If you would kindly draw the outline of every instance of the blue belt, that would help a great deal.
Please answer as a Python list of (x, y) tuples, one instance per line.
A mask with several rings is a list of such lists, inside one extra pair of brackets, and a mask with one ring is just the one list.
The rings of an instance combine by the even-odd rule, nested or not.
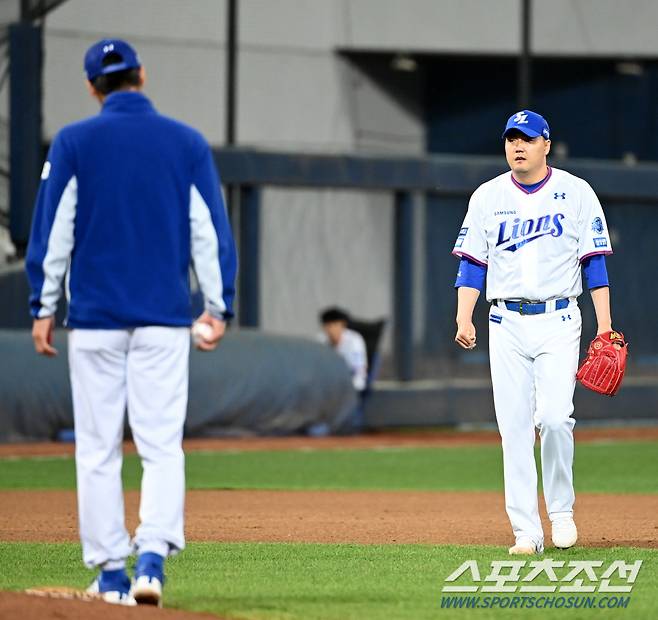
[[(499, 300), (503, 301), (507, 309), (511, 311), (517, 312), (523, 315), (531, 315), (542, 314), (546, 312), (546, 302), (540, 302), (518, 301)], [(568, 307), (570, 300), (565, 298), (556, 300), (555, 305), (555, 310), (560, 310)]]

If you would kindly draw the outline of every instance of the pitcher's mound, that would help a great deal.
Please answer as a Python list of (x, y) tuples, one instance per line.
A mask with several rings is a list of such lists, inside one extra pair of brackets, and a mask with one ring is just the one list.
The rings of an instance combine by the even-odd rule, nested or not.
[(217, 616), (205, 614), (143, 606), (131, 607), (109, 604), (99, 600), (95, 595), (88, 594), (83, 591), (70, 588), (47, 587), (49, 588), (35, 588), (25, 592), (0, 592), (0, 618), (19, 618), (23, 620), (189, 620), (218, 620)]

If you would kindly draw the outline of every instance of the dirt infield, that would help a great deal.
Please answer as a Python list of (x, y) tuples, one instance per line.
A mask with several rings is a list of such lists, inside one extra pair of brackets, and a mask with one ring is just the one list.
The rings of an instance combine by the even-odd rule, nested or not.
[(220, 620), (216, 615), (144, 607), (132, 608), (100, 602), (86, 602), (46, 597), (31, 596), (23, 593), (7, 592), (0, 591), (0, 618), (7, 619), (36, 620), (187, 620)]
[[(511, 532), (504, 509), (502, 492), (459, 492), (287, 491), (235, 490), (221, 491), (188, 491), (186, 511), (186, 534), (189, 541), (242, 542), (306, 542), (382, 544), (405, 543), (506, 545), (511, 543)], [(579, 543), (586, 546), (633, 546), (658, 548), (658, 495), (639, 495), (577, 494), (576, 517), (580, 532)], [(5, 491), (0, 493), (0, 541), (78, 541), (75, 491)], [(138, 491), (127, 492), (126, 511), (129, 528), (137, 525)], [(546, 533), (551, 532), (542, 507)]]
[[(361, 449), (391, 447), (432, 447), (495, 444), (500, 443), (500, 437), (497, 431), (439, 431), (429, 430), (425, 432), (383, 432), (351, 437), (337, 437), (311, 438), (302, 436), (288, 437), (259, 437), (192, 439), (185, 440), (184, 447), (186, 451), (251, 451)], [(575, 435), (576, 442), (635, 441), (658, 441), (658, 426), (640, 427), (576, 428)], [(74, 445), (70, 443), (46, 443), (28, 443), (0, 444), (0, 458), (15, 457), (52, 456), (69, 456), (74, 454)], [(125, 453), (135, 453), (135, 448), (133, 442), (125, 442), (124, 447)]]
[[(210, 490), (187, 492), (186, 533), (190, 541), (282, 541), (321, 542), (466, 544), (508, 544), (510, 540), (509, 524), (505, 515), (502, 492), (457, 493), (437, 492), (312, 491)], [(653, 516), (658, 513), (658, 495), (617, 496), (606, 494), (578, 494), (576, 511), (581, 544), (598, 546), (627, 545), (658, 547), (658, 527)], [(496, 431), (462, 432), (440, 431), (410, 433), (381, 433), (348, 438), (336, 437), (317, 439), (302, 437), (270, 438), (200, 439), (185, 441), (186, 451), (322, 450), (409, 446), (434, 447), (499, 443), (499, 437)], [(0, 491), (0, 541), (77, 541), (77, 511), (74, 491)], [(576, 442), (658, 439), (658, 427), (641, 428), (585, 428), (576, 432)], [(65, 455), (73, 453), (73, 444), (6, 444), (0, 447), (0, 457)], [(132, 529), (137, 524), (138, 491), (127, 492), (126, 509), (128, 526)], [(134, 446), (127, 442), (126, 452), (134, 451)]]

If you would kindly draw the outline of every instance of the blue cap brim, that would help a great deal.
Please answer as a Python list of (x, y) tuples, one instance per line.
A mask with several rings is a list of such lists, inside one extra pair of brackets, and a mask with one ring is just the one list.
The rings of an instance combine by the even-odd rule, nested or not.
[(532, 130), (528, 128), (522, 128), (515, 126), (507, 128), (502, 135), (502, 138), (505, 138), (507, 134), (511, 131), (516, 130), (520, 132), (529, 137), (534, 138), (542, 136), (542, 133)]

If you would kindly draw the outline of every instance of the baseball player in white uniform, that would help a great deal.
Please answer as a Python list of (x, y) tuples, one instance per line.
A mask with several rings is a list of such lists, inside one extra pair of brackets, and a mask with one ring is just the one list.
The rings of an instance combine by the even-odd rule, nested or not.
[(502, 439), (506, 509), (516, 538), (509, 554), (535, 554), (543, 551), (544, 537), (538, 509), (537, 474), (534, 458), (535, 428), (539, 429), (545, 502), (552, 527), (552, 541), (557, 548), (569, 548), (577, 542), (577, 531), (573, 516), (574, 496), (572, 465), (574, 454), (573, 427), (573, 401), (581, 332), (581, 315), (576, 298), (582, 293), (581, 267), (591, 293), (600, 334), (612, 329), (605, 255), (613, 253), (603, 210), (592, 188), (584, 180), (546, 164), (551, 145), (549, 125), (543, 117), (526, 109), (511, 116), (503, 134), (506, 157), (511, 170), (483, 184), (473, 194), (453, 251), (461, 259), (456, 284), (458, 295), (456, 342), (466, 350), (476, 347), (476, 331), (472, 321), (474, 307), (486, 280), (486, 299), (490, 302), (489, 325), (490, 362), (497, 422)]

